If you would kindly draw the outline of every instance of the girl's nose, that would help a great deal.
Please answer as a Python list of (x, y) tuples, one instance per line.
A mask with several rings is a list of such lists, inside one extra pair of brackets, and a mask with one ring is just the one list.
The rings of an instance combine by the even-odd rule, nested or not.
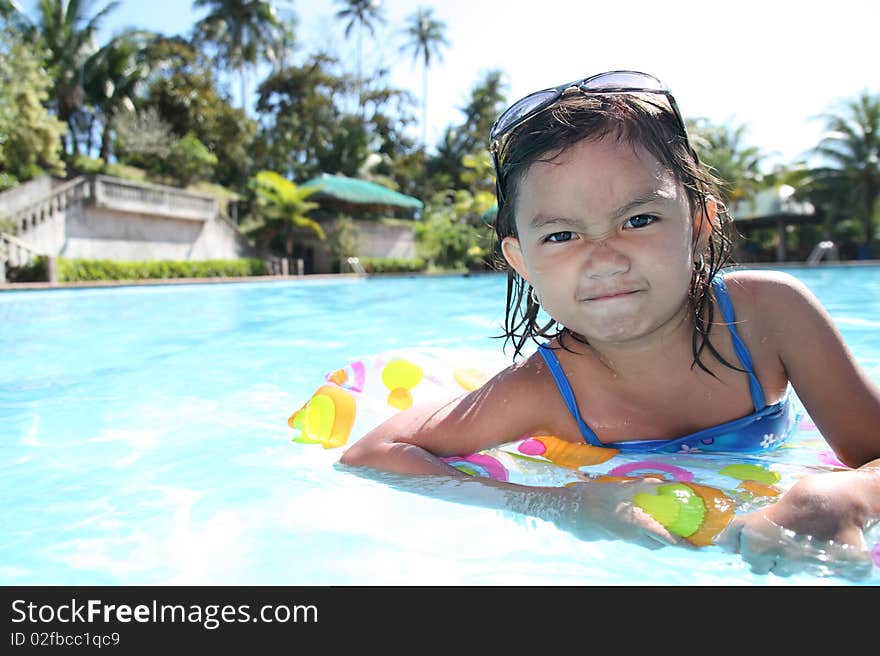
[(587, 250), (585, 262), (585, 273), (588, 277), (597, 279), (609, 277), (628, 272), (630, 268), (630, 259), (606, 240), (596, 240), (591, 243)]

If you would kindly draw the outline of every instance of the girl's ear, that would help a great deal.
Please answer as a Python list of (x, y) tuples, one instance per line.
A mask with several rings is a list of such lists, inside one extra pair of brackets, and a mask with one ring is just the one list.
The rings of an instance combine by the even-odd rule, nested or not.
[(529, 282), (528, 271), (523, 256), (519, 241), (516, 237), (506, 237), (502, 240), (501, 247), (502, 252), (508, 264), (525, 280)]
[(714, 197), (707, 195), (705, 198), (705, 210), (701, 206), (694, 216), (693, 231), (695, 244), (697, 242), (701, 250), (707, 243), (710, 235), (716, 224), (717, 216), (717, 203)]

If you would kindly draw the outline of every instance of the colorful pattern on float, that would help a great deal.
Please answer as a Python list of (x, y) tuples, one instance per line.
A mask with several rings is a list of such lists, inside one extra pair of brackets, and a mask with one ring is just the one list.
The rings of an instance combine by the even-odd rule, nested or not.
[[(559, 486), (588, 482), (599, 483), (651, 478), (664, 482), (652, 494), (638, 493), (632, 501), (669, 530), (696, 546), (708, 546), (735, 514), (754, 510), (772, 502), (804, 474), (844, 469), (796, 399), (803, 417), (795, 436), (774, 449), (756, 454), (734, 454), (700, 453), (692, 448), (676, 454), (622, 453), (616, 449), (569, 442), (550, 435), (527, 435), (516, 441), (469, 455), (445, 458), (447, 462), (466, 474), (526, 485)], [(459, 354), (460, 363), (451, 360), (453, 354), (445, 351), (409, 350), (361, 359), (328, 373), (322, 386), (287, 420), (295, 443), (319, 444), (326, 449), (340, 448), (350, 444), (399, 411), (421, 402), (446, 399), (477, 389), (489, 379), (488, 372), (500, 370), (502, 363), (485, 371), (473, 366), (475, 357)], [(875, 565), (880, 568), (880, 543), (871, 547)]]

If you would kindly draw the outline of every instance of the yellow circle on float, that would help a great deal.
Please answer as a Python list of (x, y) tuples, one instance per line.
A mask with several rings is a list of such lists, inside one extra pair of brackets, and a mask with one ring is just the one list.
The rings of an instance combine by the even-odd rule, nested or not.
[(411, 390), (420, 382), (424, 374), (422, 368), (412, 362), (401, 359), (390, 361), (383, 369), (382, 372), (382, 380), (387, 389), (392, 390), (399, 388), (406, 390)]

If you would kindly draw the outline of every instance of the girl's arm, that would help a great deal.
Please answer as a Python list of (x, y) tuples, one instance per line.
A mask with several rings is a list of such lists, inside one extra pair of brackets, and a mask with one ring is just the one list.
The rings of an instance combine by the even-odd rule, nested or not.
[[(458, 502), (516, 512), (547, 520), (583, 539), (617, 537), (648, 545), (676, 544), (681, 541), (632, 501), (637, 493), (654, 493), (659, 481), (631, 481), (623, 483), (586, 483), (568, 487), (532, 487), (468, 476), (440, 459), (446, 456), (462, 456), (518, 439), (527, 433), (556, 433), (552, 420), (545, 419), (559, 403), (555, 388), (542, 385), (549, 377), (537, 357), (502, 372), (479, 389), (447, 402), (420, 405), (400, 412), (354, 443), (341, 458), (341, 464), (367, 467), (397, 474), (393, 476), (382, 475), (381, 480), (409, 490)], [(434, 475), (414, 477), (410, 474)]]
[(776, 341), (780, 360), (794, 389), (817, 427), (843, 463), (855, 469), (880, 458), (880, 391), (858, 364), (826, 310), (803, 283), (785, 274), (769, 274), (756, 297), (756, 308), (766, 319), (768, 336)]
[(754, 302), (753, 316), (761, 318), (761, 334), (774, 342), (786, 374), (811, 417), (839, 459), (854, 469), (804, 476), (772, 506), (736, 517), (718, 538), (718, 544), (739, 553), (758, 572), (772, 571), (785, 574), (819, 563), (844, 575), (862, 576), (871, 571), (871, 560), (863, 532), (880, 519), (880, 391), (859, 366), (827, 312), (806, 286), (787, 274), (763, 273), (743, 277), (741, 281)]
[(441, 457), (467, 455), (521, 438), (525, 434), (545, 430), (552, 431), (552, 423), (543, 418), (547, 388), (540, 383), (547, 377), (534, 357), (502, 371), (480, 388), (460, 397), (443, 402), (414, 406), (395, 415), (369, 432), (346, 451), (341, 460), (343, 464), (365, 466), (396, 473), (459, 475), (459, 471), (444, 462)]

